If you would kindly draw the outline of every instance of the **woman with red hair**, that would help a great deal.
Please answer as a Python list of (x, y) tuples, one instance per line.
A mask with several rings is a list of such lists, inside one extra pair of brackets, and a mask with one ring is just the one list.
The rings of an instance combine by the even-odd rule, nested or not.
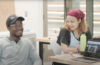
[(58, 37), (57, 44), (58, 42), (59, 46), (60, 44), (64, 54), (71, 52), (71, 53), (75, 53), (80, 52), (80, 36), (82, 32), (84, 32), (86, 36), (87, 40), (91, 39), (92, 37), (87, 25), (87, 24), (84, 19), (85, 15), (81, 10), (77, 9), (72, 9), (67, 13), (66, 17), (67, 15), (67, 18), (65, 22), (65, 24), (61, 30)]

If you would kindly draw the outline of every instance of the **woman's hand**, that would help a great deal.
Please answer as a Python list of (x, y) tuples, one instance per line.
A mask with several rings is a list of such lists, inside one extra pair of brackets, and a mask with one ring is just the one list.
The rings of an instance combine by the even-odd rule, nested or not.
[(70, 52), (67, 54), (73, 55), (73, 52), (68, 51)]
[(77, 47), (76, 48), (80, 49), (80, 44), (79, 44), (75, 46)]

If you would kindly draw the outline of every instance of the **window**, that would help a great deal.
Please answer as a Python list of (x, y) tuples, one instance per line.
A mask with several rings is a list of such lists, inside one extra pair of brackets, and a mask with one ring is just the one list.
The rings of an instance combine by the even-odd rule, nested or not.
[(100, 36), (100, 27), (99, 29), (100, 25), (100, 0), (94, 0), (94, 6), (93, 4), (94, 9), (93, 16), (94, 14), (94, 18), (93, 25), (94, 23), (93, 31), (93, 35), (96, 36)]
[(64, 25), (64, 0), (48, 0), (47, 7), (47, 13), (48, 15), (47, 16), (48, 20), (47, 18), (48, 26), (48, 36), (57, 36), (59, 34), (60, 28), (60, 27)]

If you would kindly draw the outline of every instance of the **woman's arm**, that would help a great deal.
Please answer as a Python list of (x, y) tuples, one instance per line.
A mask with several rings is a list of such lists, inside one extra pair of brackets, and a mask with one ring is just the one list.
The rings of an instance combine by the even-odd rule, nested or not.
[(75, 53), (79, 52), (77, 51), (77, 47), (75, 48), (67, 47), (69, 46), (63, 43), (61, 43), (61, 47), (63, 51), (65, 54), (69, 51)]

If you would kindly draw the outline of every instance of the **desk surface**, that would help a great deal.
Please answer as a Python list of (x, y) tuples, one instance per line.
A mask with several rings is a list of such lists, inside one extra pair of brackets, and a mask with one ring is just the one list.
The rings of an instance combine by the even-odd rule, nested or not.
[[(49, 44), (50, 40), (55, 39), (58, 37), (56, 36), (51, 36), (49, 37), (37, 38), (36, 37), (35, 41), (44, 42), (48, 42)], [(100, 37), (93, 37), (92, 39), (96, 40), (100, 40)]]
[(82, 62), (71, 60), (73, 57), (74, 59), (74, 57), (68, 54), (62, 54), (64, 55), (51, 56), (47, 59), (49, 59), (49, 61), (61, 63), (73, 65), (100, 65), (100, 62), (92, 63), (88, 63)]
[(47, 37), (39, 38), (35, 39), (35, 41), (44, 42), (48, 42), (49, 44), (50, 40), (55, 39), (58, 37), (56, 36), (49, 36), (51, 37)]

